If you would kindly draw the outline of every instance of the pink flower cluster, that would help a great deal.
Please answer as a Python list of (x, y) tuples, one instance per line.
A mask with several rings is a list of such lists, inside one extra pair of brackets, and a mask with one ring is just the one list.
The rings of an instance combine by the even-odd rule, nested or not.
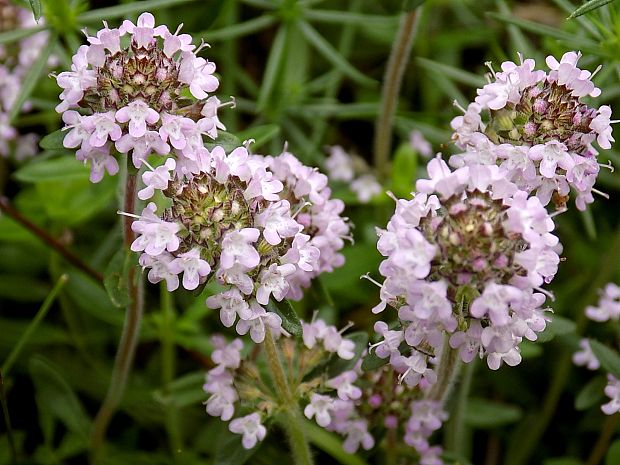
[[(332, 390), (332, 394), (312, 392), (309, 396), (309, 402), (304, 409), (304, 415), (309, 419), (314, 418), (318, 425), (345, 437), (343, 448), (349, 453), (355, 453), (360, 446), (366, 450), (374, 447), (375, 440), (368, 430), (369, 425), (367, 420), (357, 411), (357, 406), (361, 403), (362, 389), (354, 384), (362, 374), (358, 362), (355, 368), (341, 373), (334, 377), (327, 379), (324, 387)], [(354, 345), (352, 341), (345, 339), (335, 327), (327, 325), (321, 320), (316, 320), (309, 323), (303, 323), (303, 339), (305, 348), (313, 350), (319, 343), (325, 352), (337, 354), (341, 359), (350, 360), (354, 357)]]
[[(227, 344), (222, 336), (213, 336), (212, 341), (215, 349), (211, 356), (216, 366), (207, 373), (203, 390), (211, 395), (205, 403), (208, 415), (220, 417), (224, 421), (228, 421), (234, 416), (235, 404), (239, 399), (238, 393), (234, 386), (235, 372), (239, 367), (241, 362), (241, 352), (244, 343), (238, 338)], [(261, 421), (261, 416), (257, 411), (248, 415), (236, 418), (229, 423), (229, 430), (234, 433), (242, 435), (242, 444), (244, 448), (250, 449), (265, 438), (267, 432)]]
[(379, 233), (378, 249), (385, 258), (378, 269), (385, 278), (380, 291), (381, 302), (372, 311), (381, 313), (388, 305), (398, 311), (399, 328), (389, 329), (386, 323), (378, 322), (374, 330), (384, 338), (374, 347), (379, 357), (387, 359), (408, 386), (435, 382), (436, 376), (430, 362), (439, 353), (446, 337), (465, 363), (470, 362), (475, 356), (486, 357), (488, 366), (497, 370), (503, 361), (512, 366), (521, 362), (519, 344), (523, 339), (536, 340), (537, 334), (545, 329), (547, 319), (544, 308), (545, 294), (540, 287), (554, 278), (559, 262), (557, 237), (551, 234), (555, 224), (537, 197), (531, 197), (505, 178), (502, 169), (494, 165), (478, 165), (466, 166), (453, 171), (438, 157), (428, 164), (429, 178), (417, 181), (417, 192), (412, 200), (398, 200), (395, 213), (384, 230)]
[(249, 333), (256, 343), (263, 341), (266, 326), (278, 333), (282, 321), (277, 314), (264, 310), (270, 299), (301, 298), (301, 286), (307, 286), (314, 277), (344, 263), (338, 251), (344, 246), (342, 236), (348, 233), (348, 223), (340, 216), (343, 206), (340, 201), (330, 199), (325, 176), (302, 164), (290, 153), (275, 158), (250, 155), (245, 147), (239, 147), (228, 154), (219, 146), (210, 151), (204, 148), (195, 159), (181, 163), (169, 158), (165, 164), (143, 174), (144, 188), (138, 194), (141, 199), (149, 199), (158, 190), (169, 199), (170, 207), (158, 215), (155, 203), (149, 203), (132, 227), (138, 236), (130, 247), (134, 252), (141, 252), (140, 265), (149, 269), (148, 278), (153, 283), (165, 281), (170, 292), (180, 286), (179, 276), (183, 273), (182, 286), (191, 291), (212, 276), (227, 289), (207, 299), (209, 308), (220, 309), (221, 323), (230, 328), (238, 320), (236, 328), (240, 335)]
[(349, 187), (356, 195), (359, 202), (363, 204), (367, 204), (384, 190), (375, 175), (371, 173), (365, 162), (358, 156), (349, 154), (340, 146), (333, 146), (328, 148), (330, 153), (325, 162), (325, 167), (329, 176), (330, 180), (348, 183)]
[[(9, 119), (9, 114), (19, 93), (24, 78), (44, 47), (50, 34), (43, 31), (31, 35), (14, 42), (0, 44), (0, 156), (13, 155), (18, 161), (34, 155), (38, 152), (38, 136), (34, 134), (20, 135), (18, 129), (13, 126)], [(9, 32), (14, 30), (31, 28), (37, 25), (30, 10), (14, 4), (10, 1), (5, 1), (0, 8), (0, 32)], [(27, 111), (32, 107), (27, 101), (22, 110)], [(55, 65), (55, 58), (51, 58), (48, 62), (49, 67)]]
[[(284, 187), (280, 195), (289, 202), (293, 211), (297, 213), (295, 219), (303, 227), (302, 232), (310, 237), (308, 245), (319, 250), (318, 265), (311, 270), (307, 267), (300, 267), (301, 271), (297, 271), (289, 277), (290, 287), (287, 297), (298, 300), (302, 298), (302, 289), (309, 286), (311, 280), (320, 274), (331, 271), (343, 265), (345, 260), (340, 251), (344, 246), (344, 239), (351, 239), (348, 219), (342, 216), (345, 206), (341, 200), (331, 198), (331, 189), (327, 186), (328, 180), (327, 176), (321, 173), (317, 169), (303, 165), (292, 153), (285, 151), (278, 156), (265, 158), (275, 178), (282, 182)], [(310, 259), (310, 256), (301, 256), (301, 260)]]
[(113, 176), (119, 169), (114, 153), (132, 154), (133, 165), (138, 169), (148, 156), (154, 153), (161, 155), (174, 154), (181, 164), (196, 163), (204, 152), (203, 134), (215, 139), (218, 129), (223, 128), (216, 114), (221, 101), (209, 94), (217, 89), (219, 82), (214, 75), (216, 65), (196, 55), (204, 46), (196, 48), (188, 34), (171, 33), (166, 26), (156, 26), (153, 14), (142, 13), (135, 24), (126, 19), (119, 28), (108, 28), (107, 24), (93, 36), (87, 36), (89, 45), (82, 45), (72, 59), (71, 71), (62, 72), (57, 77), (57, 83), (63, 90), (60, 95), (61, 103), (55, 108), (62, 116), (67, 133), (64, 139), (64, 147), (77, 148), (76, 159), (91, 163), (91, 182), (99, 182), (106, 171)]
[(583, 104), (583, 97), (599, 97), (600, 91), (592, 82), (593, 74), (576, 66), (581, 54), (574, 52), (564, 54), (559, 62), (552, 56), (547, 57), (548, 73), (535, 69), (535, 62), (531, 59), (522, 60), (519, 65), (509, 61), (502, 63), (500, 72), (492, 72), (492, 81), (477, 91), (477, 97), (464, 111), (464, 115), (452, 120), (455, 144), (465, 152), (453, 156), (449, 163), (454, 167), (475, 164), (498, 164), (506, 177), (528, 193), (535, 192), (542, 204), (546, 205), (553, 199), (557, 206), (563, 207), (572, 188), (576, 193), (575, 201), (578, 209), (583, 210), (593, 201), (592, 191), (600, 168), (596, 158), (598, 153), (592, 144), (596, 141), (601, 148), (609, 149), (613, 141), (611, 125), (611, 108), (605, 105), (597, 109)]
[[(234, 416), (236, 408), (253, 413), (231, 420), (229, 427), (231, 432), (243, 435), (242, 442), (244, 448), (249, 449), (265, 438), (266, 430), (262, 423), (271, 416), (282, 399), (274, 398), (271, 389), (263, 391), (264, 384), (257, 382), (258, 372), (254, 360), (242, 360), (241, 351), (244, 345), (239, 338), (227, 345), (221, 336), (214, 336), (213, 341), (215, 349), (211, 357), (217, 366), (208, 372), (203, 389), (210, 396), (205, 403), (208, 414), (228, 421)], [(359, 419), (351, 420), (346, 419), (343, 412), (336, 418), (337, 404), (341, 407), (360, 398), (362, 394), (361, 389), (354, 384), (357, 379), (357, 370), (348, 370), (328, 379), (322, 376), (291, 387), (296, 397), (307, 397), (309, 401), (304, 410), (305, 416), (310, 419), (315, 418), (319, 425), (336, 429), (347, 437), (344, 448), (352, 453), (356, 450), (360, 443), (367, 449), (374, 445), (374, 441), (367, 431), (365, 422)], [(286, 366), (299, 368), (300, 373), (290, 373), (290, 380), (301, 380), (332, 354), (342, 360), (351, 360), (354, 356), (354, 342), (342, 336), (342, 332), (320, 320), (315, 320), (310, 323), (303, 323), (303, 345), (299, 345), (291, 338), (281, 338), (278, 343), (289, 345), (283, 351), (284, 357), (295, 357), (297, 361)], [(337, 398), (316, 392), (334, 392)]]

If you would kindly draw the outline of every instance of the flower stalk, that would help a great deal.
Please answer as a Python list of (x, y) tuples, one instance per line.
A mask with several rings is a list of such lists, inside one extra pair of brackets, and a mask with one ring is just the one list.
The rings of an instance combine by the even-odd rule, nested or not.
[[(126, 312), (122, 333), (113, 368), (110, 384), (105, 398), (94, 420), (91, 436), (91, 463), (96, 464), (100, 462), (107, 429), (114, 413), (121, 401), (124, 394), (128, 377), (132, 367), (139, 335), (143, 311), (143, 296), (142, 279), (135, 266), (130, 266), (127, 271), (127, 285), (129, 301)], [(123, 208), (125, 212), (131, 214), (135, 213), (137, 175), (131, 166), (129, 157), (127, 157), (127, 168), (123, 198)], [(135, 238), (131, 226), (133, 219), (128, 216), (123, 216), (123, 229), (124, 247), (128, 250)]]
[(416, 34), (420, 13), (420, 7), (408, 13), (403, 15), (388, 61), (384, 78), (381, 96), (380, 109), (375, 128), (374, 153), (374, 165), (380, 180), (384, 180), (387, 174), (387, 168), (391, 146), (392, 128), (399, 95), (405, 70), (409, 61), (411, 47)]
[(265, 338), (265, 348), (269, 367), (274, 383), (277, 395), (282, 401), (282, 413), (281, 426), (287, 432), (294, 460), (296, 465), (313, 465), (313, 461), (307, 439), (302, 427), (302, 418), (287, 380), (275, 343), (271, 330), (267, 328)]

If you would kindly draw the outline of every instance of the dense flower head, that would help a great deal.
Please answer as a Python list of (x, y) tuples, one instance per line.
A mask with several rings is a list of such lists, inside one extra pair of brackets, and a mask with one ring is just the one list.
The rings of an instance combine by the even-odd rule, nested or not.
[(557, 206), (564, 206), (571, 188), (577, 193), (576, 206), (582, 210), (593, 201), (592, 191), (599, 169), (596, 157), (598, 153), (592, 144), (596, 141), (601, 148), (609, 149), (614, 140), (611, 133), (611, 108), (605, 104), (596, 110), (582, 101), (585, 96), (598, 97), (601, 91), (591, 81), (593, 74), (576, 66), (581, 54), (569, 51), (558, 61), (550, 55), (546, 61), (550, 71), (535, 70), (535, 62), (531, 59), (522, 60), (519, 65), (509, 61), (502, 63), (500, 72), (493, 72), (491, 82), (477, 91), (478, 96), (465, 110), (465, 114), (454, 119), (452, 125), (456, 145), (465, 152), (451, 157), (450, 164), (455, 167), (472, 164), (499, 164), (506, 176), (523, 190), (535, 192), (545, 206), (552, 198)]
[[(331, 198), (331, 189), (327, 186), (328, 178), (316, 169), (303, 164), (291, 153), (285, 150), (281, 155), (266, 158), (269, 168), (283, 185), (281, 196), (289, 203), (292, 210), (297, 213), (295, 219), (302, 227), (301, 233), (310, 237), (307, 241), (303, 239), (294, 244), (290, 255), (298, 258), (301, 268), (290, 277), (291, 286), (288, 297), (295, 299), (301, 299), (302, 289), (308, 287), (311, 279), (325, 272), (330, 272), (344, 264), (344, 257), (340, 252), (344, 245), (346, 239), (350, 239), (350, 225), (347, 218), (342, 215), (345, 205), (340, 199)], [(314, 260), (314, 256), (304, 252), (309, 246), (319, 250), (318, 263), (312, 270), (304, 269), (302, 262)]]
[[(330, 374), (326, 369), (326, 361), (337, 360), (341, 362), (353, 359), (355, 343), (342, 335), (343, 331), (316, 318), (309, 323), (302, 322), (304, 333), (304, 340), (297, 340), (285, 334), (276, 334), (279, 351), (286, 364), (294, 398), (305, 404), (304, 413), (307, 418), (314, 419), (320, 426), (327, 427), (338, 419), (334, 416), (338, 402), (355, 402), (362, 396), (362, 390), (355, 384), (359, 373), (355, 370), (345, 370), (337, 374)], [(242, 436), (243, 448), (250, 449), (265, 438), (267, 432), (263, 424), (277, 412), (282, 399), (277, 398), (261, 379), (261, 354), (257, 352), (245, 358), (243, 354), (244, 343), (239, 338), (227, 343), (223, 336), (216, 335), (212, 339), (214, 350), (211, 357), (216, 366), (207, 372), (203, 389), (209, 397), (205, 402), (208, 415), (220, 417), (224, 421), (232, 420), (229, 425), (229, 430)], [(348, 426), (349, 442), (351, 449), (363, 427), (357, 419)], [(360, 441), (369, 448), (370, 437)]]
[[(21, 135), (9, 120), (9, 114), (19, 93), (24, 79), (29, 70), (48, 40), (49, 33), (42, 31), (13, 42), (0, 44), (0, 156), (12, 155), (19, 160), (29, 157), (37, 153), (37, 146), (38, 138), (35, 134)], [(8, 0), (0, 0), (0, 33), (33, 27), (37, 25), (30, 10)], [(53, 66), (57, 60), (53, 57), (48, 60), (48, 65)], [(27, 101), (21, 110), (28, 111), (31, 106)]]
[(518, 189), (516, 185), (506, 180), (498, 166), (466, 166), (453, 171), (438, 157), (428, 163), (429, 178), (417, 181), (417, 192), (412, 200), (398, 200), (395, 213), (384, 230), (379, 233), (378, 250), (385, 258), (378, 269), (385, 279), (381, 287), (381, 301), (373, 311), (381, 313), (388, 305), (397, 310), (399, 327), (389, 330), (386, 323), (378, 322), (375, 330), (384, 337), (376, 349), (378, 357), (388, 358), (406, 384), (414, 386), (424, 381), (433, 384), (435, 377), (429, 362), (442, 347), (444, 338), (449, 337), (451, 348), (459, 350), (462, 361), (469, 362), (477, 355), (486, 357), (489, 368), (496, 369), (504, 362), (514, 366), (521, 361), (519, 345), (523, 338), (536, 340), (536, 334), (545, 328), (547, 319), (541, 306), (546, 299), (540, 287), (554, 278), (559, 262), (559, 241), (551, 232), (554, 228), (553, 222), (539, 200)]
[[(349, 231), (349, 224), (340, 214), (343, 209), (342, 201), (330, 199), (330, 191), (325, 188), (326, 177), (317, 171), (302, 164), (290, 152), (275, 158), (249, 154), (245, 147), (239, 147), (227, 154), (222, 147), (217, 146), (210, 151), (205, 148), (196, 161), (178, 162), (171, 158), (156, 168), (150, 167), (142, 176), (145, 186), (137, 195), (145, 201), (157, 193), (165, 198), (165, 208), (158, 208), (155, 202), (150, 202), (131, 227), (138, 234), (130, 249), (141, 253), (140, 264), (149, 269), (148, 277), (151, 282), (165, 281), (170, 292), (180, 286), (192, 291), (212, 277), (226, 289), (208, 298), (207, 306), (219, 310), (222, 323), (229, 328), (237, 322), (236, 329), (241, 334), (249, 333), (255, 342), (263, 341), (266, 328), (279, 332), (281, 321), (279, 315), (265, 310), (271, 298), (280, 301), (286, 298), (299, 299), (302, 295), (302, 287), (307, 287), (313, 278), (342, 264), (344, 259), (339, 251), (344, 245), (343, 238)], [(290, 168), (287, 175), (282, 174), (285, 167)]]
[(97, 164), (96, 159), (106, 158), (113, 159), (114, 152), (132, 153), (133, 162), (137, 169), (150, 154), (166, 155), (171, 152), (182, 162), (195, 162), (204, 151), (203, 134), (215, 139), (218, 129), (223, 128), (217, 116), (220, 100), (208, 94), (218, 89), (219, 82), (215, 75), (215, 64), (196, 55), (204, 46), (196, 48), (188, 34), (171, 33), (166, 26), (156, 26), (152, 13), (142, 13), (135, 24), (126, 19), (119, 28), (109, 28), (107, 24), (93, 36), (87, 35), (88, 45), (82, 45), (72, 59), (71, 71), (62, 72), (57, 77), (57, 83), (63, 90), (56, 110), (62, 114), (67, 132), (64, 142), (66, 148), (81, 148), (80, 160), (91, 161), (92, 182), (102, 179), (104, 168), (112, 175), (118, 170), (114, 163)]

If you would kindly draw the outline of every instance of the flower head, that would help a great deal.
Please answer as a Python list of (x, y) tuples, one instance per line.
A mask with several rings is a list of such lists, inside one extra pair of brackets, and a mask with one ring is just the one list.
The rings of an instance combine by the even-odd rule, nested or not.
[[(602, 149), (609, 149), (614, 140), (611, 133), (611, 108), (605, 105), (597, 109), (583, 102), (585, 96), (597, 97), (601, 91), (592, 84), (592, 73), (576, 67), (581, 54), (569, 51), (558, 61), (550, 55), (546, 61), (550, 69), (548, 73), (535, 69), (534, 59), (521, 60), (519, 65), (512, 62), (502, 63), (500, 72), (493, 72), (491, 82), (477, 91), (478, 96), (467, 108), (464, 115), (454, 119), (452, 123), (456, 145), (465, 152), (452, 157), (450, 163), (456, 167), (473, 164), (497, 164), (501, 166), (508, 179), (527, 192), (536, 192), (544, 206), (553, 199), (557, 206), (564, 206), (571, 187), (577, 192), (576, 205), (582, 211), (586, 204), (593, 201), (591, 194), (599, 169), (596, 159), (597, 151), (592, 145), (595, 140)], [(577, 165), (581, 166), (577, 177), (574, 172)], [(584, 160), (590, 161), (585, 169)]]
[[(213, 75), (216, 65), (196, 55), (197, 51), (191, 43), (191, 36), (184, 34), (171, 34), (166, 26), (156, 26), (152, 13), (142, 13), (135, 24), (127, 20), (118, 28), (111, 29), (106, 25), (93, 36), (88, 36), (88, 45), (81, 46), (73, 57), (71, 70), (60, 73), (57, 77), (57, 83), (63, 89), (57, 111), (65, 114), (79, 108), (84, 115), (84, 123), (79, 126), (83, 160), (91, 160), (90, 152), (103, 146), (121, 153), (132, 152), (134, 165), (138, 168), (148, 156), (154, 153), (165, 155), (172, 151), (180, 162), (194, 161), (203, 150), (202, 134), (215, 138), (221, 125), (217, 116), (217, 107), (209, 94), (217, 89), (220, 81)], [(69, 148), (76, 147), (78, 133), (74, 129), (65, 136), (64, 145)], [(77, 127), (62, 115), (69, 129)], [(203, 111), (208, 105), (208, 112)]]
[[(410, 201), (400, 200), (386, 230), (381, 231), (377, 248), (385, 258), (378, 271), (386, 278), (382, 286), (380, 311), (388, 306), (397, 309), (401, 327), (387, 331), (387, 323), (378, 323), (376, 330), (385, 338), (377, 346), (377, 355), (387, 357), (406, 383), (416, 385), (425, 379), (432, 383), (435, 376), (427, 362), (440, 352), (443, 342), (442, 333), (450, 336), (451, 347), (459, 349), (462, 359), (468, 363), (477, 354), (489, 356), (488, 363), (491, 368), (498, 368), (501, 361), (511, 364), (520, 361), (518, 346), (523, 337), (532, 338), (545, 327), (539, 323), (540, 309), (545, 297), (533, 291), (554, 277), (559, 260), (556, 250), (559, 241), (551, 232), (554, 226), (548, 214), (536, 197), (531, 197), (506, 180), (498, 166), (466, 166), (453, 171), (438, 157), (429, 163), (428, 169), (431, 179), (417, 181), (417, 194)], [(406, 353), (401, 353), (400, 340), (407, 343)]]

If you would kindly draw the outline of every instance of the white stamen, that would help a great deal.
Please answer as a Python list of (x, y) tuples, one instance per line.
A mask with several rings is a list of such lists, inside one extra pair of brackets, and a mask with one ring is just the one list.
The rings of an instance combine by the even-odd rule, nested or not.
[(360, 276), (360, 279), (366, 279), (380, 288), (382, 288), (383, 285), (377, 281), (370, 277), (369, 273), (363, 274), (365, 275)]
[(454, 100), (453, 101), (453, 106), (454, 106), (460, 110), (464, 113), (468, 112), (467, 111), (456, 99)]
[(592, 192), (597, 194), (606, 199), (608, 199), (610, 198), (609, 194), (607, 194), (603, 192), (596, 189), (592, 188)]
[(125, 212), (118, 210), (116, 213), (120, 215), (121, 215), (137, 219), (141, 219), (141, 217), (137, 215)]

